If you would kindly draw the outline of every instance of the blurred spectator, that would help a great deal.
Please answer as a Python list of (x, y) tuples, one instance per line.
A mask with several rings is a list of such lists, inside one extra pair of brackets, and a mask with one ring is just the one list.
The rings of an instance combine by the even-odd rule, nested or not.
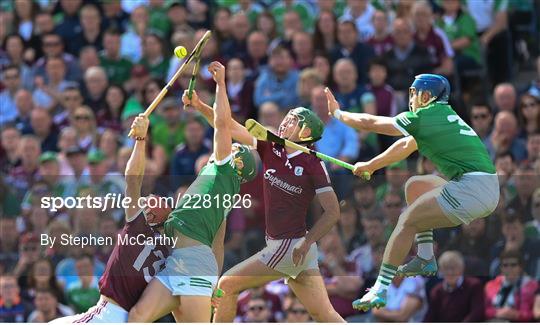
[(333, 12), (329, 11), (321, 11), (316, 21), (313, 36), (313, 43), (315, 50), (320, 51), (324, 53), (330, 53), (337, 44), (337, 21), (336, 17)]
[(454, 53), (449, 41), (443, 30), (434, 26), (434, 18), (431, 6), (427, 0), (422, 0), (414, 3), (412, 10), (412, 14), (414, 19), (415, 31), (415, 41), (420, 45), (425, 47), (433, 58), (435, 67), (433, 73), (447, 76), (451, 76), (454, 70), (453, 63), (453, 59)]
[(43, 49), (41, 36), (47, 33), (52, 33), (55, 27), (55, 23), (52, 16), (50, 12), (44, 11), (37, 12), (34, 20), (35, 24), (33, 27), (32, 35), (31, 39), (27, 43), (27, 47), (24, 53), (24, 60), (28, 62), (35, 62), (39, 58), (43, 56)]
[(84, 100), (84, 104), (88, 106), (93, 110), (95, 115), (101, 111), (106, 110), (105, 94), (108, 86), (108, 80), (105, 71), (102, 67), (91, 67), (85, 72), (84, 77), (84, 85), (85, 91), (83, 94)]
[[(337, 34), (339, 45), (335, 47), (331, 54), (332, 62), (333, 64), (341, 58), (348, 58), (352, 60), (356, 69), (358, 78), (358, 85), (364, 85), (368, 80), (367, 76), (368, 62), (376, 55), (370, 45), (358, 42), (358, 32), (353, 22), (345, 20), (346, 21), (340, 21), (338, 25)], [(354, 3), (356, 1), (350, 1)]]
[(87, 150), (96, 145), (97, 137), (97, 128), (95, 116), (91, 108), (87, 106), (78, 106), (75, 110), (72, 116), (70, 116), (70, 125), (72, 125), (77, 133), (77, 145), (81, 147), (83, 150)]
[(336, 85), (336, 91), (334, 92), (336, 99), (339, 103), (341, 108), (348, 111), (357, 112), (369, 112), (364, 109), (362, 100), (363, 96), (366, 92), (365, 88), (362, 84), (358, 82), (358, 77), (357, 72), (355, 69), (354, 63), (351, 59), (343, 58), (335, 62), (333, 69), (333, 78)]
[(65, 153), (69, 166), (73, 172), (73, 175), (78, 185), (89, 184), (89, 175), (88, 164), (86, 156), (86, 150), (78, 145), (67, 148)]
[(529, 221), (525, 226), (525, 236), (533, 238), (540, 239), (540, 188), (536, 188), (532, 195), (531, 206), (531, 214), (534, 220)]
[(385, 228), (383, 219), (377, 215), (367, 215), (361, 217), (361, 221), (366, 243), (353, 251), (350, 256), (351, 260), (356, 263), (356, 268), (363, 273), (367, 274), (372, 272), (375, 267), (373, 260), (374, 249), (378, 246), (386, 243), (386, 239), (384, 235)]
[(19, 285), (24, 289), (26, 285), (26, 281), (24, 281), (29, 274), (31, 268), (33, 264), (39, 259), (41, 247), (39, 239), (37, 235), (30, 233), (26, 233), (20, 238), (19, 243), (19, 258), (15, 267), (13, 270), (13, 275), (18, 278)]
[(471, 121), (471, 125), (476, 134), (484, 141), (489, 141), (489, 135), (491, 131), (493, 119), (493, 115), (490, 106), (484, 100), (479, 98), (473, 101), (470, 111), (469, 116)]
[(522, 95), (520, 99), (520, 103), (518, 113), (519, 123), (521, 130), (520, 137), (527, 138), (540, 133), (540, 97), (536, 97), (526, 93)]
[(1, 237), (0, 242), (0, 273), (4, 274), (12, 271), (18, 261), (19, 257), (18, 250), (19, 240), (19, 233), (13, 230), (17, 228), (16, 223), (16, 218), (11, 216), (6, 215), (3, 211), (0, 210), (1, 215), (0, 222), (0, 233)]
[(291, 45), (295, 60), (295, 66), (300, 70), (312, 66), (314, 57), (314, 46), (312, 38), (310, 34), (306, 32), (296, 32), (292, 37), (292, 43)]
[(509, 83), (501, 83), (494, 88), (493, 95), (496, 111), (508, 111), (516, 114), (517, 102), (517, 96), (515, 87)]
[(375, 9), (372, 5), (369, 0), (347, 0), (347, 6), (343, 14), (340, 18), (340, 21), (352, 21), (355, 23), (358, 34), (358, 41), (365, 41), (374, 34), (374, 27), (372, 24), (372, 16), (374, 15)]
[(132, 62), (125, 58), (121, 57), (120, 52), (121, 36), (122, 34), (116, 29), (112, 28), (107, 30), (104, 34), (103, 39), (103, 49), (100, 53), (99, 60), (100, 58), (100, 65), (106, 70), (107, 77), (111, 84), (123, 86), (125, 82), (129, 80), (132, 67)]
[(393, 25), (393, 33), (394, 45), (393, 49), (385, 53), (383, 57), (386, 62), (388, 70), (388, 83), (397, 91), (401, 93), (401, 98), (398, 102), (398, 107), (405, 107), (409, 106), (404, 101), (405, 93), (408, 89), (412, 80), (418, 74), (431, 72), (434, 65), (428, 51), (414, 41), (413, 27), (411, 22), (401, 18), (395, 18)]
[(171, 97), (167, 97), (162, 100), (158, 107), (159, 107), (158, 112), (162, 119), (153, 125), (151, 131), (153, 145), (159, 145), (163, 147), (166, 155), (168, 161), (172, 156), (176, 147), (184, 142), (185, 125), (182, 120), (182, 112), (179, 108), (179, 101)]
[(435, 286), (429, 293), (429, 305), (427, 313), (423, 321), (428, 322), (480, 322), (484, 320), (484, 298), (482, 284), (478, 279), (472, 277), (464, 276), (465, 262), (459, 251), (447, 251), (440, 256), (438, 262), (443, 281)]
[(264, 102), (260, 107), (258, 111), (258, 121), (264, 126), (271, 129), (273, 132), (277, 132), (280, 124), (284, 117), (284, 114), (280, 110), (278, 106), (273, 102)]
[(195, 161), (202, 155), (210, 152), (210, 148), (204, 140), (204, 136), (206, 127), (203, 121), (195, 117), (188, 117), (186, 121), (185, 131), (184, 135), (185, 139), (185, 143), (178, 145), (171, 162), (171, 174), (182, 182), (187, 181), (191, 181), (192, 175), (197, 175), (194, 173)]
[(518, 163), (526, 158), (526, 152), (525, 143), (523, 139), (518, 138), (518, 123), (516, 117), (512, 112), (506, 111), (501, 111), (496, 114), (494, 121), (494, 127), (489, 137), (484, 142), (489, 153), (493, 160), (497, 154), (501, 152), (510, 151), (515, 159)]
[(104, 129), (99, 139), (99, 143), (98, 148), (104, 153), (105, 157), (105, 164), (107, 165), (106, 172), (117, 172), (116, 168), (117, 164), (116, 161), (117, 157), (117, 153), (120, 145), (120, 137), (118, 132), (113, 129), (108, 128)]
[(21, 86), (30, 90), (33, 86), (33, 75), (32, 66), (27, 63), (24, 56), (26, 47), (24, 42), (21, 36), (16, 34), (13, 34), (6, 36), (3, 45), (2, 43), (2, 48), (5, 52), (6, 58), (0, 61), (2, 66), (5, 67), (9, 65), (15, 65), (19, 67), (21, 83)]
[[(108, 172), (108, 166), (105, 154), (99, 149), (91, 149), (88, 153), (87, 159), (89, 166), (91, 184), (90, 185), (94, 195), (100, 196), (104, 196), (107, 194), (120, 194), (124, 192), (124, 188), (125, 186), (123, 177), (120, 177), (119, 175)], [(115, 213), (115, 217), (118, 221), (119, 217), (118, 213)], [(83, 186), (78, 189), (80, 190), (85, 187)]]
[(167, 10), (167, 16), (169, 21), (171, 25), (170, 27), (171, 33), (181, 28), (188, 26), (187, 21), (187, 17), (188, 13), (184, 3), (179, 1), (170, 1), (165, 5)]
[[(259, 286), (259, 287), (243, 291), (238, 297), (237, 312), (237, 317), (242, 318), (247, 321), (247, 315), (249, 312), (250, 306), (254, 306), (252, 301), (256, 300), (260, 300), (264, 301), (265, 306), (269, 312), (268, 321), (279, 321), (283, 318), (282, 309), (282, 305), (280, 297), (277, 294), (273, 293), (266, 288), (266, 286)], [(257, 313), (258, 310), (252, 310), (252, 315)]]
[[(325, 129), (321, 140), (317, 142), (316, 146), (318, 150), (327, 154), (345, 161), (351, 161), (358, 155), (359, 145), (357, 141), (356, 142), (357, 136), (355, 130), (328, 116), (326, 104), (326, 98), (323, 86), (315, 86), (311, 92), (311, 108), (325, 124)], [(336, 170), (339, 168), (335, 165), (331, 165), (331, 170)]]
[(20, 131), (12, 124), (7, 124), (3, 126), (0, 134), (1, 148), (4, 154), (0, 160), (1, 170), (2, 174), (9, 174), (10, 170), (20, 165), (21, 163), (21, 154), (19, 150), (21, 135)]
[(381, 185), (377, 187), (376, 194), (377, 201), (382, 201), (386, 193), (393, 192), (401, 193), (401, 196), (404, 197), (404, 190), (406, 181), (410, 178), (411, 174), (407, 166), (406, 161), (401, 161), (399, 162), (393, 163), (387, 166), (385, 170), (385, 181)]
[(228, 48), (233, 41), (232, 38), (231, 10), (227, 7), (219, 7), (216, 11), (213, 16), (213, 28), (214, 26), (213, 36), (215, 37), (221, 53), (224, 49)]
[(0, 126), (6, 123), (14, 120), (17, 116), (17, 108), (15, 102), (15, 95), (17, 91), (21, 86), (20, 73), (20, 68), (16, 65), (10, 65), (2, 69), (2, 81), (5, 87), (5, 89), (0, 92), (0, 101), (2, 104), (2, 113), (0, 116)]
[(203, 0), (189, 0), (185, 3), (189, 13), (188, 18), (188, 22), (193, 28), (198, 29), (202, 28), (205, 29), (210, 29), (210, 4)]
[(251, 32), (247, 38), (247, 56), (243, 61), (245, 65), (246, 70), (246, 77), (254, 81), (258, 76), (263, 68), (267, 65), (268, 61), (267, 53), (268, 49), (269, 41), (267, 35), (260, 31), (256, 30)]
[(55, 28), (55, 32), (61, 36), (65, 40), (72, 40), (76, 34), (81, 28), (80, 22), (78, 14), (80, 8), (82, 4), (82, 0), (60, 0), (60, 10), (54, 18), (58, 22)]
[(297, 297), (293, 296), (287, 296), (283, 304), (285, 314), (285, 318), (283, 322), (290, 323), (306, 323), (311, 322), (311, 318), (308, 312)]
[(385, 308), (373, 309), (371, 312), (376, 322), (420, 322), (424, 317), (428, 308), (424, 284), (424, 280), (421, 276), (404, 278), (400, 277), (395, 277), (388, 289), (387, 302)]
[[(65, 79), (69, 81), (80, 81), (81, 73), (78, 63), (77, 58), (68, 53), (64, 52), (64, 42), (60, 36), (60, 35), (53, 33), (47, 33), (42, 35), (41, 40), (42, 48), (44, 55), (38, 59), (34, 66), (35, 70), (34, 76), (40, 76), (45, 78), (46, 74), (46, 64), (48, 59), (53, 58), (61, 58), (64, 62), (66, 68)], [(63, 1), (67, 3), (71, 1)]]
[(340, 201), (340, 210), (341, 216), (337, 225), (337, 229), (340, 237), (345, 248), (347, 254), (351, 254), (354, 250), (361, 246), (364, 240), (361, 230), (360, 219), (356, 210), (353, 200), (349, 199)]
[(83, 98), (80, 89), (74, 85), (69, 86), (64, 88), (60, 95), (59, 102), (59, 108), (53, 118), (54, 123), (58, 128), (62, 128), (68, 126), (73, 118), (73, 115), (76, 109), (83, 104)]
[(30, 135), (26, 135), (21, 138), (20, 142), (21, 162), (20, 166), (15, 167), (11, 169), (10, 174), (6, 177), (6, 181), (15, 192), (18, 199), (21, 200), (25, 193), (31, 186), (37, 176), (38, 166), (38, 159), (41, 153), (40, 143), (37, 137)]
[(94, 47), (90, 45), (89, 45), (82, 48), (79, 53), (79, 57), (80, 67), (83, 74), (91, 67), (96, 67), (100, 65), (100, 63), (97, 49)]
[(539, 55), (536, 59), (536, 77), (533, 81), (532, 79), (530, 87), (527, 92), (536, 97), (540, 97), (540, 57)]
[(35, 89), (33, 93), (33, 99), (36, 105), (51, 111), (52, 112), (60, 100), (60, 94), (65, 88), (74, 84), (67, 81), (66, 78), (66, 67), (63, 60), (57, 57), (52, 57), (47, 60), (45, 68), (46, 73), (45, 78), (37, 76), (35, 80)]
[(474, 32), (480, 35), (480, 44), (485, 48), (486, 54), (487, 64), (490, 80), (495, 84), (510, 80), (512, 76), (512, 68), (511, 64), (512, 56), (512, 45), (508, 28), (508, 17), (507, 10), (509, 1), (493, 1), (485, 3), (481, 3), (476, 1), (467, 1), (465, 4), (470, 14), (476, 23)]
[(278, 27), (287, 40), (293, 35), (287, 35), (288, 31), (287, 25), (289, 19), (293, 19), (299, 21), (295, 24), (299, 30), (310, 30), (313, 25), (313, 16), (308, 3), (296, 0), (284, 0), (275, 3), (271, 8), (271, 12), (276, 21)]
[(233, 15), (230, 20), (232, 37), (230, 42), (229, 42), (221, 48), (221, 52), (220, 53), (225, 59), (229, 59), (233, 57), (238, 57), (243, 58), (247, 56), (247, 40), (249, 32), (251, 27), (250, 22), (247, 15), (243, 12), (238, 12)]
[(271, 314), (270, 309), (265, 300), (262, 296), (252, 296), (247, 304), (246, 309), (245, 315), (241, 322), (258, 323), (263, 323), (271, 321)]
[(491, 257), (492, 261), (490, 267), (490, 276), (495, 277), (499, 272), (502, 262), (499, 258), (499, 256), (503, 251), (512, 250), (518, 250), (522, 255), (522, 270), (529, 275), (534, 277), (539, 275), (536, 273), (539, 272), (538, 267), (539, 254), (538, 249), (540, 243), (539, 239), (527, 238), (524, 235), (524, 223), (516, 212), (510, 209), (502, 218), (502, 229), (503, 239), (493, 245), (491, 252)]
[(33, 22), (36, 13), (39, 7), (38, 7), (37, 3), (32, 2), (20, 1), (15, 1), (14, 4), (15, 13), (14, 22), (15, 26), (18, 33), (25, 41), (29, 40), (31, 36), (33, 28)]
[(386, 241), (389, 238), (397, 223), (402, 210), (406, 207), (406, 203), (400, 191), (387, 191), (383, 199), (382, 205), (382, 209), (385, 219), (385, 226), (384, 237)]
[(264, 9), (263, 5), (253, 0), (242, 0), (237, 3), (231, 6), (231, 11), (235, 13), (241, 11), (245, 13), (248, 17), (251, 25), (254, 26), (256, 22), (256, 20), (258, 16)]
[(34, 304), (36, 308), (28, 317), (27, 322), (37, 323), (38, 322), (49, 322), (57, 318), (74, 315), (74, 313), (72, 309), (59, 303), (53, 292), (49, 289), (39, 289), (36, 293)]
[(276, 46), (271, 52), (269, 60), (269, 68), (260, 74), (255, 84), (254, 103), (258, 106), (267, 101), (273, 101), (281, 108), (279, 109), (286, 111), (295, 107), (298, 102), (298, 99), (295, 93), (291, 93), (290, 89), (295, 89), (298, 81), (299, 75), (297, 70), (292, 68), (292, 58), (288, 49), (281, 46)]
[(62, 290), (56, 281), (53, 263), (47, 258), (40, 258), (33, 264), (30, 270), (27, 280), (27, 287), (24, 293), (25, 298), (32, 300), (35, 298), (37, 290), (44, 289), (51, 290), (56, 297), (59, 302), (63, 302), (64, 300), (63, 294)]
[(23, 88), (21, 88), (16, 92), (15, 97), (15, 102), (17, 109), (17, 116), (13, 122), (19, 131), (23, 133), (28, 133), (31, 129), (30, 120), (31, 112), (34, 108), (34, 103), (31, 92)]
[(374, 186), (371, 182), (368, 182), (360, 180), (356, 180), (356, 182), (353, 187), (353, 197), (361, 218), (365, 216), (376, 215), (380, 215), (381, 211), (376, 198)]
[(73, 38), (70, 38), (68, 44), (68, 50), (72, 55), (78, 56), (82, 48), (86, 46), (94, 46), (99, 52), (103, 47), (103, 35), (101, 29), (101, 13), (95, 4), (85, 4), (81, 9), (79, 13), (81, 29), (77, 31)]
[(336, 227), (334, 227), (320, 240), (320, 249), (321, 253), (324, 258), (320, 264), (321, 271), (330, 302), (338, 314), (345, 318), (354, 314), (355, 312), (352, 308), (352, 302), (356, 297), (363, 284), (362, 274), (361, 270), (357, 269), (355, 262), (347, 257), (346, 249), (343, 244), (340, 238)]
[(388, 14), (386, 11), (376, 10), (373, 14), (372, 20), (373, 20), (374, 33), (367, 41), (373, 48), (376, 55), (379, 56), (392, 49), (393, 45), (393, 40), (391, 35), (390, 35), (388, 26), (389, 22)]
[(104, 26), (107, 28), (117, 28), (122, 34), (127, 28), (129, 19), (129, 15), (123, 10), (121, 5), (120, 0), (114, 0), (110, 1), (107, 1), (103, 3), (102, 2)]
[(311, 97), (312, 91), (315, 87), (323, 85), (322, 79), (317, 71), (313, 68), (306, 68), (301, 71), (297, 87), (297, 92), (300, 102), (300, 106), (306, 107), (310, 106)]
[(66, 294), (67, 300), (70, 306), (74, 309), (76, 313), (81, 313), (86, 311), (91, 307), (95, 305), (99, 299), (100, 295), (98, 285), (98, 278), (94, 276), (93, 263), (92, 257), (88, 255), (82, 255), (76, 258), (75, 266), (78, 277), (78, 281), (71, 283), (69, 287), (67, 287)]
[(521, 221), (527, 222), (532, 220), (531, 210), (532, 204), (532, 194), (536, 189), (540, 187), (540, 180), (539, 175), (534, 172), (531, 164), (524, 163), (517, 168), (513, 176), (515, 182), (516, 196), (507, 204), (507, 208), (515, 210), (521, 217)]
[(524, 263), (523, 258), (520, 252), (515, 250), (506, 250), (500, 255), (501, 267), (501, 274), (491, 281), (486, 284), (485, 291), (485, 314), (487, 319), (491, 321), (507, 321), (528, 322), (533, 320), (533, 312), (534, 296), (538, 288), (538, 282), (524, 273)]
[(476, 31), (476, 25), (474, 19), (466, 12), (461, 9), (461, 5), (459, 0), (442, 0), (443, 15), (439, 18), (436, 23), (446, 34), (451, 43), (452, 48), (455, 53), (455, 62), (459, 75), (463, 76), (466, 71), (474, 70), (479, 68), (483, 62), (481, 55), (480, 43)]
[(171, 24), (168, 18), (166, 5), (169, 5), (169, 3), (165, 3), (165, 0), (153, 0), (148, 2), (149, 18), (149, 28), (155, 33), (161, 37), (164, 38), (168, 36), (171, 28)]
[(246, 78), (247, 76), (243, 61), (238, 58), (233, 58), (228, 61), (226, 73), (227, 73), (227, 91), (232, 115), (234, 119), (243, 125), (246, 119), (255, 117), (256, 111), (253, 101), (253, 94), (254, 86), (253, 81)]
[(277, 25), (276, 21), (274, 17), (271, 13), (267, 11), (263, 11), (262, 13), (258, 15), (256, 24), (256, 28), (264, 34), (265, 34), (270, 42), (274, 41), (278, 38)]
[(121, 131), (121, 115), (127, 100), (127, 95), (125, 91), (121, 86), (112, 84), (108, 87), (106, 91), (105, 97), (106, 109), (99, 112), (97, 117), (98, 125), (110, 128), (116, 131)]
[(0, 321), (7, 323), (23, 323), (27, 318), (33, 309), (33, 306), (29, 303), (21, 298), (20, 291), (20, 287), (18, 286), (16, 277), (6, 274), (1, 276), (0, 277), (0, 292), (2, 293), (0, 303)]
[(164, 54), (164, 46), (160, 37), (156, 34), (151, 33), (144, 36), (142, 45), (143, 51), (143, 56), (139, 62), (142, 65), (146, 67), (150, 74), (153, 78), (164, 79), (167, 75), (169, 61), (165, 59)]
[(149, 20), (148, 9), (144, 6), (138, 6), (131, 12), (130, 19), (130, 24), (127, 31), (121, 35), (120, 50), (120, 55), (127, 58), (132, 62), (138, 62), (142, 59), (143, 43), (143, 38), (147, 31)]
[(473, 220), (469, 225), (461, 224), (461, 232), (450, 240), (450, 241), (444, 249), (447, 250), (460, 252), (465, 262), (464, 267), (465, 267), (464, 271), (466, 275), (482, 277), (487, 277), (489, 273), (489, 257), (485, 252), (489, 252), (493, 244), (487, 235), (486, 230), (486, 222), (485, 218)]
[(314, 58), (313, 63), (313, 67), (317, 72), (322, 80), (323, 84), (333, 88), (332, 70), (329, 57), (325, 54), (317, 53)]
[(48, 151), (58, 151), (57, 145), (58, 139), (58, 135), (57, 131), (54, 126), (50, 113), (44, 109), (39, 108), (32, 110), (30, 122), (31, 124), (31, 131), (29, 134), (35, 135), (39, 140), (41, 145), (41, 149), (43, 152)]

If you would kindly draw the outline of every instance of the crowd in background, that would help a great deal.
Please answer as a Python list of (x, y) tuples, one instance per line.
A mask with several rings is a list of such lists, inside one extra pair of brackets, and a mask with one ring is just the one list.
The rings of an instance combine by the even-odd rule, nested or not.
[[(0, 3), (0, 129), (0, 322), (38, 322), (85, 311), (99, 300), (98, 282), (113, 246), (41, 245), (41, 234), (87, 238), (91, 235), (114, 236), (124, 224), (123, 209), (98, 210), (88, 206), (54, 211), (41, 206), (41, 197), (104, 196), (125, 191), (123, 174), (134, 143), (127, 135), (133, 118), (144, 111), (183, 62), (172, 54), (173, 47), (183, 44), (189, 53), (206, 29), (214, 31), (203, 52), (195, 91), (204, 102), (212, 104), (215, 84), (205, 67), (216, 59), (227, 67), (227, 88), (233, 117), (241, 123), (251, 117), (275, 131), (288, 110), (301, 105), (317, 113), (326, 126), (321, 140), (314, 145), (317, 150), (348, 162), (365, 161), (386, 150), (396, 139), (357, 131), (328, 116), (324, 87), (331, 87), (343, 110), (393, 116), (407, 109), (408, 88), (418, 73), (444, 74), (452, 84), (451, 105), (483, 140), (496, 166), (501, 186), (501, 201), (493, 215), (456, 228), (434, 231), (440, 271), (437, 277), (395, 278), (389, 290), (387, 307), (367, 313), (354, 312), (350, 303), (375, 281), (386, 241), (406, 204), (402, 188), (411, 175), (439, 174), (434, 165), (419, 153), (387, 167), (368, 182), (358, 180), (349, 171), (335, 165), (328, 165), (341, 208), (340, 223), (318, 242), (321, 269), (332, 304), (343, 317), (351, 321), (385, 321), (473, 322), (488, 320), (532, 321), (540, 319), (540, 118), (539, 1), (529, 0), (286, 0), (184, 0), (13, 0)], [(212, 129), (192, 108), (182, 109), (180, 96), (189, 83), (190, 73), (184, 73), (151, 116), (143, 193), (172, 197), (186, 189), (208, 159), (212, 148)], [(264, 206), (261, 176), (242, 187), (243, 194), (251, 194), (252, 207), (233, 210), (227, 221), (225, 271), (264, 246)], [(260, 288), (245, 291), (239, 296), (237, 322), (306, 322), (311, 320), (304, 307), (281, 280)], [(308, 225), (320, 215), (317, 203), (313, 205)]]

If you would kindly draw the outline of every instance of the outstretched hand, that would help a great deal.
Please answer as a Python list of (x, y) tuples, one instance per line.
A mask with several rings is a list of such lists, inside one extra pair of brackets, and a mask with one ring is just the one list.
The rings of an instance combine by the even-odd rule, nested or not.
[(328, 114), (331, 116), (333, 116), (335, 111), (339, 109), (340, 109), (339, 103), (338, 103), (330, 89), (327, 86), (324, 90), (327, 98), (328, 108)]
[(208, 70), (212, 75), (214, 80), (217, 84), (225, 84), (225, 68), (221, 63), (217, 61), (214, 61), (209, 65)]

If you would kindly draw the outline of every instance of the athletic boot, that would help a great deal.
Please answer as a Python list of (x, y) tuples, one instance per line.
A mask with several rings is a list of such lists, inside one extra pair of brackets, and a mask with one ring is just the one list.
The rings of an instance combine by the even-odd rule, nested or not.
[(424, 276), (433, 276), (437, 274), (438, 268), (437, 263), (434, 256), (428, 260), (415, 256), (412, 260), (405, 264), (398, 267), (396, 275), (401, 276), (410, 277), (419, 275)]
[(382, 290), (376, 293), (374, 290), (370, 290), (360, 299), (358, 299), (353, 302), (353, 308), (357, 310), (363, 311), (365, 312), (373, 308), (381, 308), (386, 306), (386, 290)]

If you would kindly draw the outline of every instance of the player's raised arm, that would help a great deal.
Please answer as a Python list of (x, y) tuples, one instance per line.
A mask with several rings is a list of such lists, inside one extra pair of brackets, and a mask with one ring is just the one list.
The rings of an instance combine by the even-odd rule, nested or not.
[(359, 162), (355, 164), (355, 170), (352, 172), (357, 176), (362, 176), (364, 172), (368, 171), (371, 175), (377, 170), (385, 167), (391, 164), (405, 159), (412, 153), (417, 149), (417, 144), (412, 136), (407, 136), (409, 137), (402, 138), (398, 140), (382, 153), (367, 162)]
[(141, 194), (141, 188), (144, 175), (146, 156), (146, 139), (149, 122), (148, 118), (142, 114), (140, 114), (135, 119), (131, 125), (132, 137), (136, 140), (133, 151), (127, 163), (125, 172), (126, 186), (126, 197), (131, 197), (131, 203), (125, 210), (125, 218), (128, 220), (134, 216), (138, 212), (139, 208), (137, 204)]
[(394, 119), (383, 116), (379, 116), (363, 113), (354, 113), (342, 111), (340, 109), (339, 104), (328, 87), (325, 91), (327, 97), (329, 114), (346, 124), (354, 128), (365, 131), (373, 132), (386, 135), (394, 136), (398, 136), (402, 135), (402, 132), (394, 126)]
[(225, 68), (219, 61), (214, 61), (209, 65), (208, 70), (211, 73), (216, 84), (216, 97), (214, 105), (214, 116), (213, 124), (215, 129), (214, 134), (214, 153), (217, 163), (231, 157), (232, 141), (230, 128), (231, 122), (231, 114), (229, 102), (227, 96), (227, 90), (225, 82)]
[[(214, 127), (214, 110), (210, 106), (205, 103), (201, 101), (195, 90), (193, 92), (191, 101), (187, 95), (187, 89), (183, 95), (182, 100), (184, 105), (188, 105), (192, 106), (200, 112), (205, 118), (212, 127)], [(231, 124), (230, 125), (231, 135), (233, 139), (240, 143), (247, 145), (253, 145), (255, 140), (253, 136), (251, 136), (244, 126), (236, 121), (231, 117), (230, 120)]]

